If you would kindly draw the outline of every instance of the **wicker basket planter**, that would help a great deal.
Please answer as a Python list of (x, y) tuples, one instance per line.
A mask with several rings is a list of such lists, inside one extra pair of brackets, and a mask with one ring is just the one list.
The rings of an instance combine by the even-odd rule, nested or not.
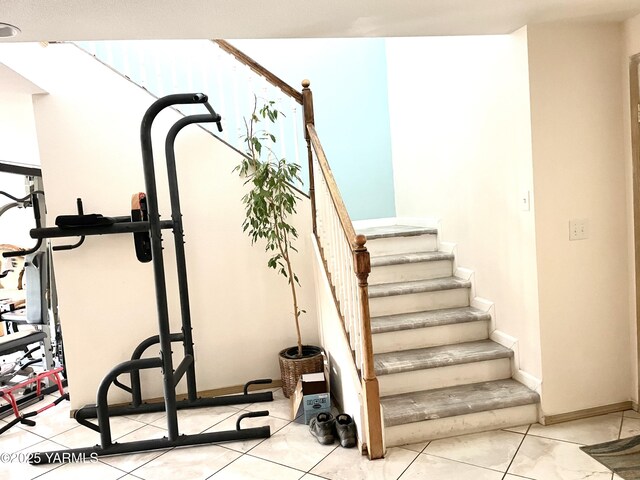
[(279, 360), (283, 392), (288, 399), (295, 390), (299, 378), (302, 374), (322, 372), (324, 367), (324, 358), (323, 351), (320, 347), (303, 345), (302, 357), (297, 357), (298, 347), (289, 347), (279, 352)]

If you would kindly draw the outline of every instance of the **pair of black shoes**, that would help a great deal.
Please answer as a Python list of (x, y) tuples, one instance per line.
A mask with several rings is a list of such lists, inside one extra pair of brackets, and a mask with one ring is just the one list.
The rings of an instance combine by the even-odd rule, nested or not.
[(343, 413), (334, 418), (331, 413), (320, 413), (311, 419), (309, 426), (311, 434), (315, 436), (319, 443), (325, 445), (329, 445), (333, 444), (337, 434), (341, 446), (345, 448), (353, 448), (356, 444), (356, 426), (352, 418), (347, 414)]

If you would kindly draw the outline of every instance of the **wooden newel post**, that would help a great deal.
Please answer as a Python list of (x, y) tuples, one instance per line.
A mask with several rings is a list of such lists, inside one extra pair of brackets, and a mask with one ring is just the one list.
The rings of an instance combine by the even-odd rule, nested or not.
[(314, 182), (313, 157), (311, 142), (309, 133), (307, 129), (307, 125), (310, 124), (315, 126), (313, 100), (312, 92), (309, 87), (311, 82), (307, 79), (306, 79), (301, 82), (303, 87), (302, 94), (303, 118), (303, 123), (305, 138), (307, 144), (309, 179), (309, 194), (311, 202), (312, 216), (312, 224), (313, 232), (317, 237), (316, 212), (316, 204)]
[(365, 412), (367, 427), (367, 444), (369, 459), (383, 458), (384, 454), (382, 434), (382, 420), (381, 416), (379, 387), (375, 372), (373, 354), (368, 289), (368, 277), (371, 270), (370, 255), (366, 247), (366, 237), (362, 235), (357, 235), (354, 241), (354, 257), (355, 273), (358, 279), (358, 284), (360, 300), (362, 355), (363, 363), (361, 371), (362, 375), (363, 390), (365, 398)]

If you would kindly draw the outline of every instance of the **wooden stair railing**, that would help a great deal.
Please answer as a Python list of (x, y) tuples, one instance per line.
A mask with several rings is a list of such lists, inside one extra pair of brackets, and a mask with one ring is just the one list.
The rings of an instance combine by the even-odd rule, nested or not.
[(218, 45), (221, 49), (236, 58), (239, 62), (244, 64), (257, 74), (263, 77), (274, 86), (281, 89), (284, 93), (292, 98), (300, 104), (302, 104), (302, 94), (264, 67), (243, 52), (224, 40), (218, 39), (211, 40)]
[(305, 79), (302, 83), (303, 108), (308, 155), (313, 228), (321, 253), (326, 273), (331, 285), (334, 299), (342, 319), (342, 322), (354, 352), (356, 365), (360, 372), (364, 401), (364, 420), (367, 450), (370, 459), (382, 458), (384, 454), (379, 388), (374, 367), (368, 291), (368, 277), (371, 270), (369, 253), (366, 247), (366, 236), (356, 234), (326, 156), (315, 128), (312, 94), (309, 81)]
[(368, 292), (368, 276), (371, 270), (369, 253), (366, 247), (366, 236), (356, 234), (315, 128), (313, 98), (308, 79), (302, 82), (303, 90), (299, 92), (251, 58), (224, 40), (213, 40), (219, 47), (303, 106), (303, 118), (309, 170), (309, 194), (311, 203), (313, 232), (320, 248), (326, 276), (329, 280), (334, 300), (352, 349), (356, 366), (360, 373), (364, 402), (363, 408), (364, 414), (365, 442), (369, 459), (383, 458), (384, 454), (379, 388), (374, 368)]

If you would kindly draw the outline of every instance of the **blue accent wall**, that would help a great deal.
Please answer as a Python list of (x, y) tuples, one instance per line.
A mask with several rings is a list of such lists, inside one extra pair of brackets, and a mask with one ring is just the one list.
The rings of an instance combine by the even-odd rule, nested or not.
[[(387, 84), (387, 65), (384, 39), (287, 39), (283, 40), (237, 40), (232, 43), (296, 89), (301, 90), (301, 80), (310, 79), (314, 97), (316, 127), (350, 215), (354, 220), (390, 217), (395, 216), (395, 204)], [(79, 46), (158, 96), (188, 90), (208, 92), (213, 105), (222, 111), (226, 131), (221, 135), (235, 146), (242, 131), (242, 116), (252, 108), (253, 96), (246, 97), (250, 102), (233, 106), (234, 92), (247, 89), (250, 85), (240, 85), (237, 78), (215, 58), (219, 50), (209, 41), (184, 40), (166, 41), (124, 41), (78, 42)], [(307, 183), (306, 147), (300, 143), (301, 178)], [(180, 107), (184, 113), (201, 113), (201, 107)], [(284, 134), (294, 137), (292, 131)]]
[(301, 89), (301, 81), (306, 78), (310, 80), (314, 98), (316, 127), (352, 220), (391, 217), (395, 216), (395, 206), (387, 84), (387, 69), (384, 39), (287, 39), (283, 40), (235, 40), (231, 43), (295, 88)]

